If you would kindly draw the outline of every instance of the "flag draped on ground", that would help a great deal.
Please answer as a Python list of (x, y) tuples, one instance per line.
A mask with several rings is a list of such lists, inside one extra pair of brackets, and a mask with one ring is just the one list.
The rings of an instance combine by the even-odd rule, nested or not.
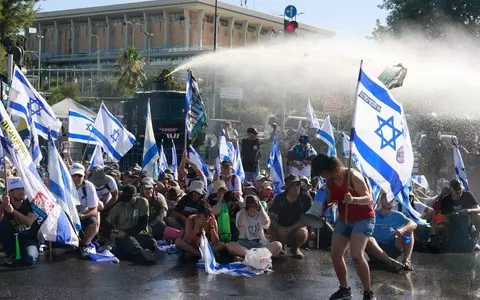
[(94, 120), (87, 116), (75, 111), (70, 108), (68, 116), (68, 138), (70, 142), (75, 142), (96, 145), (99, 144), (92, 133), (94, 123)]
[(412, 147), (408, 128), (402, 104), (394, 98), (381, 82), (367, 75), (361, 68), (356, 96), (357, 95), (352, 124), (352, 149), (366, 175), (382, 188), (386, 193), (389, 200), (395, 198), (405, 207), (410, 218), (418, 223), (424, 223), (419, 214), (411, 205), (408, 196), (409, 186), (414, 160)]
[(178, 162), (176, 150), (175, 144), (173, 139), (170, 141), (172, 142), (172, 146), (171, 150), (172, 154), (172, 162), (171, 166), (174, 173), (173, 175), (175, 180), (178, 180)]
[(321, 127), (317, 132), (317, 137), (321, 139), (323, 141), (328, 145), (328, 155), (331, 156), (335, 156), (337, 155), (336, 151), (335, 140), (333, 132), (333, 128), (330, 121), (330, 117), (328, 116), (327, 116), (324, 121), (324, 122)]
[(103, 102), (102, 102), (96, 118), (92, 132), (95, 137), (104, 150), (113, 160), (117, 162), (132, 148), (136, 141), (134, 135), (127, 130), (116, 117), (111, 114)]
[(56, 202), (54, 197), (46, 188), (36, 168), (30, 155), (3, 106), (0, 105), (0, 125), (5, 137), (11, 155), (10, 159), (17, 169), (19, 176), (22, 178), (26, 195), (31, 203), (33, 211), (38, 217), (36, 222), (40, 224), (40, 233), (46, 241), (57, 242), (63, 244), (69, 244), (74, 246), (78, 246), (78, 237), (72, 224), (66, 214)]
[(52, 137), (49, 137), (48, 152), (48, 162), (49, 184), (49, 188), (60, 206), (70, 219), (77, 231), (81, 231), (81, 225), (76, 206), (81, 204), (78, 198), (77, 191), (71, 177), (68, 169), (65, 164), (56, 147), (55, 142)]
[(282, 189), (285, 183), (284, 181), (283, 164), (282, 159), (281, 152), (278, 141), (275, 136), (272, 141), (271, 151), (269, 157), (268, 166), (270, 169), (270, 176), (272, 180), (273, 184), (273, 189), (275, 196), (282, 192)]
[(198, 86), (195, 78), (192, 76), (191, 71), (187, 71), (186, 98), (186, 108), (185, 123), (187, 134), (189, 140), (194, 141), (197, 136), (203, 129), (207, 124), (207, 116), (204, 102), (198, 88)]
[(308, 99), (307, 116), (309, 120), (311, 129), (319, 129), (320, 127), (319, 122), (316, 116), (310, 101), (310, 99)]
[(148, 176), (156, 179), (159, 174), (159, 167), (158, 162), (160, 157), (158, 147), (155, 138), (152, 123), (151, 114), (150, 101), (148, 101), (147, 106), (147, 115), (146, 120), (145, 135), (143, 151), (142, 168), (147, 174)]
[(159, 169), (160, 173), (166, 172), (165, 171), (168, 167), (168, 163), (164, 149), (163, 144), (163, 140), (160, 148), (159, 161)]
[(102, 149), (100, 145), (96, 145), (96, 146), (90, 160), (89, 169), (90, 170), (97, 166), (99, 166), (103, 167), (105, 164), (103, 158), (103, 153)]
[(457, 179), (461, 182), (465, 190), (469, 191), (470, 190), (469, 186), (465, 167), (463, 161), (463, 159), (460, 152), (458, 144), (458, 141), (454, 138), (453, 140), (452, 138), (453, 150), (453, 154), (455, 171), (455, 175)]
[(266, 272), (260, 270), (256, 270), (250, 267), (243, 263), (237, 262), (221, 265), (216, 262), (213, 252), (204, 232), (203, 231), (200, 240), (200, 251), (202, 255), (201, 260), (197, 263), (197, 267), (204, 269), (207, 274), (225, 274), (233, 276), (237, 276), (250, 277), (262, 274)]

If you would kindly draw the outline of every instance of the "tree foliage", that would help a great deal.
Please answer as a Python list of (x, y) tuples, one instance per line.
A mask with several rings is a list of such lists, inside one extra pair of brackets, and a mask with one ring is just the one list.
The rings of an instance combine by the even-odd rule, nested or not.
[(13, 40), (12, 37), (16, 35), (22, 29), (31, 25), (35, 18), (35, 13), (34, 6), (37, 1), (30, 0), (18, 1), (8, 0), (0, 1), (0, 41), (3, 45), (7, 46), (8, 40)]
[(149, 73), (146, 80), (144, 82), (143, 87), (148, 90), (163, 90), (184, 91), (186, 86), (180, 82), (176, 81), (172, 75), (168, 75), (172, 72), (168, 69), (162, 69), (160, 73)]
[(377, 40), (381, 40), (387, 37), (397, 37), (401, 35), (406, 28), (415, 30), (424, 34), (427, 39), (432, 40), (441, 39), (446, 36), (450, 27), (458, 28), (463, 30), (476, 39), (480, 38), (480, 1), (461, 0), (383, 0), (383, 4), (379, 5), (380, 8), (389, 12), (384, 26), (378, 19), (372, 37)]
[(52, 105), (61, 101), (65, 99), (65, 98), (69, 98), (74, 100), (78, 100), (77, 99), (80, 93), (80, 89), (78, 84), (74, 83), (65, 83), (57, 87), (56, 86), (51, 88), (50, 91), (51, 95), (48, 99), (48, 104)]
[(143, 57), (134, 47), (130, 47), (126, 49), (122, 49), (120, 55), (115, 64), (116, 74), (117, 79), (118, 77), (118, 84), (124, 88), (128, 90), (133, 91), (138, 87), (142, 86), (143, 82), (146, 78), (144, 71), (144, 67), (145, 63)]

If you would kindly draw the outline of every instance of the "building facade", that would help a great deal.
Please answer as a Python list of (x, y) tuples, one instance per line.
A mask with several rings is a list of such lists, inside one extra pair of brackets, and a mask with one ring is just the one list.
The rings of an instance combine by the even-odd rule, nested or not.
[[(215, 22), (214, 0), (157, 0), (143, 2), (39, 13), (32, 27), (37, 28), (37, 33), (27, 33), (27, 50), (40, 53), (42, 69), (74, 68), (79, 69), (97, 69), (97, 61), (101, 69), (110, 70), (122, 49), (132, 45), (145, 56), (150, 58), (150, 67), (169, 68), (180, 64), (190, 57), (214, 49), (214, 31), (217, 30), (217, 49), (248, 46), (275, 38), (276, 33), (283, 30), (283, 18), (266, 14), (220, 2), (217, 7), (217, 27), (213, 26)], [(299, 24), (297, 35), (311, 34), (327, 38), (333, 36), (333, 32), (304, 24)]]

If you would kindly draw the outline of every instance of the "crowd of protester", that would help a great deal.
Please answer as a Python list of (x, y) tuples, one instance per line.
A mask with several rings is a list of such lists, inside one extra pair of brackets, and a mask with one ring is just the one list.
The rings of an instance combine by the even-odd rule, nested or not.
[[(346, 168), (339, 159), (316, 153), (310, 144), (308, 136), (301, 136), (287, 157), (286, 164), (292, 172), (286, 176), (283, 191), (274, 196), (272, 180), (267, 172), (260, 170), (259, 162), (261, 143), (254, 128), (248, 128), (246, 138), (240, 140), (242, 160), (247, 176), (244, 182), (235, 174), (232, 163), (226, 160), (221, 163), (221, 172), (211, 181), (183, 155), (177, 174), (170, 168), (155, 178), (151, 178), (137, 166), (122, 173), (116, 164), (90, 168), (87, 163), (70, 163), (70, 174), (77, 189), (80, 204), (77, 208), (82, 227), (78, 249), (67, 249), (61, 244), (52, 243), (49, 251), (77, 251), (80, 258), (88, 258), (89, 246), (94, 245), (98, 250), (109, 249), (120, 259), (143, 265), (157, 264), (157, 241), (166, 240), (175, 245), (185, 258), (198, 260), (201, 255), (199, 248), (200, 236), (204, 232), (215, 254), (234, 260), (242, 260), (249, 249), (266, 247), (274, 257), (290, 253), (293, 258), (302, 259), (309, 240), (315, 240), (319, 232), (307, 227), (301, 220), (301, 216), (309, 211), (321, 185), (328, 190), (327, 206), (336, 206), (338, 211), (335, 225), (330, 218), (323, 218), (324, 227), (334, 230), (328, 235), (322, 235), (322, 239), (330, 239), (333, 264), (341, 287), (330, 299), (343, 299), (351, 294), (347, 281), (347, 270), (344, 255), (348, 247), (365, 291), (363, 299), (374, 299), (370, 284), (370, 266), (383, 267), (395, 272), (413, 270), (412, 257), (413, 250), (469, 252), (478, 249), (477, 240), (480, 223), (480, 208), (472, 193), (464, 190), (459, 180), (453, 179), (440, 189), (437, 196), (417, 188), (410, 193), (410, 204), (430, 226), (416, 224), (406, 216), (404, 207), (383, 193), (377, 199), (373, 199), (369, 184), (360, 172)], [(0, 183), (3, 193), (0, 209), (0, 244), (6, 255), (2, 265), (11, 267), (35, 265), (39, 256), (39, 246), (44, 242), (38, 239), (38, 219), (25, 195), (23, 182), (12, 166), (1, 178), (6, 177), (8, 182)], [(16, 259), (15, 247), (19, 240), (22, 260)], [(48, 175), (44, 180), (48, 187)]]

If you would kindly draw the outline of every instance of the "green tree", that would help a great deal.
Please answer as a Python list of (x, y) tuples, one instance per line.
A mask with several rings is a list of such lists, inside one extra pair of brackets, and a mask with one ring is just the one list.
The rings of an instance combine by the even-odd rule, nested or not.
[[(3, 45), (0, 45), (0, 74), (7, 74), (7, 53)], [(4, 76), (5, 78), (6, 80), (6, 76)]]
[(69, 98), (74, 100), (78, 100), (77, 99), (80, 93), (80, 89), (78, 84), (72, 83), (65, 83), (57, 87), (52, 87), (50, 90), (51, 95), (48, 99), (48, 104), (52, 105), (61, 101), (65, 99), (65, 98)]
[(172, 74), (170, 76), (171, 70), (167, 69), (162, 69), (159, 74), (150, 74), (145, 81), (143, 86), (152, 90), (185, 90), (185, 84), (180, 83), (176, 81)]
[(146, 78), (145, 74), (143, 69), (145, 64), (144, 60), (141, 54), (133, 47), (130, 47), (126, 49), (122, 49), (120, 55), (115, 64), (116, 74), (117, 79), (118, 77), (118, 84), (127, 90), (132, 91), (141, 86)]
[(448, 32), (448, 26), (452, 26), (463, 30), (477, 40), (480, 36), (480, 1), (452, 0), (383, 0), (383, 4), (379, 5), (380, 8), (389, 12), (384, 26), (378, 19), (375, 29), (372, 34), (372, 38), (379, 40), (390, 37), (397, 37), (401, 35), (406, 28), (410, 29), (414, 29), (424, 34), (427, 40), (432, 40), (444, 38)]
[(119, 85), (117, 81), (113, 80), (105, 80), (98, 83), (95, 88), (96, 94), (96, 96), (100, 98), (105, 97), (120, 97), (124, 96), (124, 92), (120, 85)]
[(31, 25), (35, 18), (35, 12), (34, 6), (37, 1), (31, 0), (16, 1), (8, 0), (0, 1), (0, 41), (5, 47), (10, 45), (6, 45), (13, 40), (12, 36), (15, 36), (22, 29)]

